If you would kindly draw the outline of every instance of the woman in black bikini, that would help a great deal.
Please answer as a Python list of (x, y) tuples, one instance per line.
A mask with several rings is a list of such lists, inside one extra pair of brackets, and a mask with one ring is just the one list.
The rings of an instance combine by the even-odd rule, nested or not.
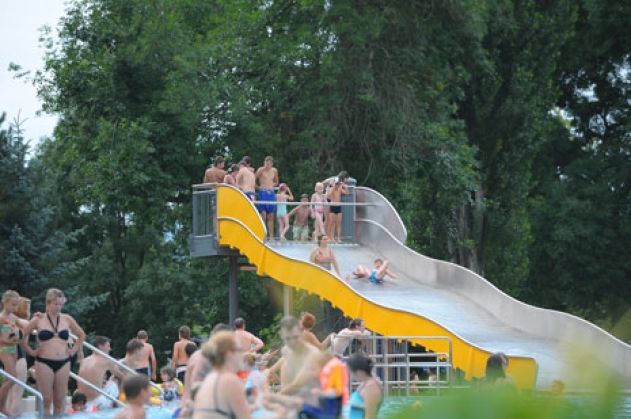
[[(24, 331), (25, 336), (22, 342), (22, 347), (32, 356), (36, 359), (35, 365), (37, 380), (37, 388), (43, 394), (45, 412), (50, 412), (51, 403), (54, 408), (54, 415), (59, 415), (65, 413), (65, 403), (68, 390), (68, 380), (70, 369), (70, 359), (82, 346), (85, 336), (84, 332), (74, 319), (70, 315), (60, 313), (65, 301), (64, 294), (58, 289), (49, 289), (46, 294), (46, 314), (32, 319)], [(31, 349), (28, 344), (28, 337), (33, 330), (37, 330), (38, 345), (36, 350)], [(71, 331), (77, 338), (72, 349), (67, 346)]]
[(251, 418), (250, 411), (245, 394), (244, 384), (235, 373), (242, 368), (243, 358), (243, 351), (237, 342), (234, 332), (228, 331), (221, 331), (213, 335), (202, 347), (202, 355), (209, 360), (212, 365), (212, 371), (206, 377), (198, 389), (194, 397), (193, 419), (219, 419), (226, 418), (247, 419)]

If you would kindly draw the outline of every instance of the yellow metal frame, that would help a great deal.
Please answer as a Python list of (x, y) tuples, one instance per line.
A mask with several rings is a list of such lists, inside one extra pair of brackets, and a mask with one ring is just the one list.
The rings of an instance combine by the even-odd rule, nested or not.
[[(452, 340), (452, 364), (465, 372), (465, 378), (482, 377), (490, 352), (471, 344), (437, 323), (420, 315), (383, 306), (363, 297), (342, 280), (323, 269), (311, 263), (289, 258), (266, 246), (264, 242), (266, 232), (264, 224), (251, 201), (238, 190), (227, 186), (218, 186), (217, 193), (218, 239), (220, 245), (238, 249), (256, 268), (258, 276), (268, 276), (286, 285), (318, 295), (343, 311), (347, 317), (362, 318), (369, 329), (386, 336), (446, 336)], [(510, 356), (508, 372), (518, 386), (523, 389), (531, 389), (535, 386), (537, 370), (536, 360), (529, 357)], [(448, 352), (446, 341), (439, 341), (414, 342), (422, 345), (436, 352)]]

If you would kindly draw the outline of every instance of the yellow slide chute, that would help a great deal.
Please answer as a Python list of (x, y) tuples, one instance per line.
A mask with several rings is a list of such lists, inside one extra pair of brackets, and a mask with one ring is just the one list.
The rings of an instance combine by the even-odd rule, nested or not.
[[(227, 186), (218, 186), (217, 192), (218, 241), (220, 245), (237, 249), (254, 265), (259, 276), (267, 276), (286, 285), (318, 295), (343, 311), (346, 316), (363, 318), (368, 329), (385, 336), (444, 336), (450, 338), (452, 345), (452, 364), (465, 372), (465, 378), (480, 377), (484, 375), (485, 365), (490, 353), (462, 339), (440, 325), (420, 315), (380, 305), (365, 298), (342, 280), (323, 269), (311, 263), (286, 257), (265, 245), (264, 240), (266, 233), (265, 227), (252, 202), (238, 190)], [(531, 389), (535, 387), (537, 368), (535, 359), (527, 357), (510, 357), (508, 371), (520, 389)], [(436, 352), (448, 352), (447, 341), (434, 341), (416, 342)]]

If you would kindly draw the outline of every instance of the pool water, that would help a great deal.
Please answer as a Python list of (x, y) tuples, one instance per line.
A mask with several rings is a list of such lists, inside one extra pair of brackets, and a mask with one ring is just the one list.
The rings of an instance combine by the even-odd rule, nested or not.
[[(412, 398), (406, 397), (392, 397), (385, 399), (379, 413), (379, 418), (387, 418), (395, 415), (403, 409), (410, 406), (415, 403), (424, 405), (430, 403), (435, 400), (440, 400), (442, 396), (430, 397), (416, 397)], [(79, 413), (71, 415), (73, 419), (113, 419), (120, 409), (112, 409), (95, 413)], [(613, 419), (631, 419), (631, 396), (622, 397), (621, 403), (617, 408)], [(148, 418), (155, 419), (171, 419), (173, 414), (174, 408), (148, 407), (146, 410)], [(573, 397), (568, 398), (574, 403), (581, 404), (585, 402), (585, 398)], [(261, 419), (269, 417), (263, 412), (256, 412), (252, 418)], [(21, 418), (35, 418), (35, 415), (22, 415)], [(596, 419), (609, 419), (607, 418), (593, 418)], [(586, 416), (581, 416), (581, 418), (586, 418)]]

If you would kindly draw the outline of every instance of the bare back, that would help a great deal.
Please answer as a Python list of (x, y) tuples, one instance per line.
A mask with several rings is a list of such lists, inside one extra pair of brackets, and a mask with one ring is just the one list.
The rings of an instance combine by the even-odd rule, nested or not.
[(203, 356), (202, 351), (198, 350), (190, 356), (187, 366), (184, 382), (183, 396), (181, 397), (186, 401), (192, 399), (191, 394), (191, 389), (198, 383), (202, 382), (211, 370), (211, 363)]
[(177, 342), (174, 345), (172, 364), (175, 368), (179, 366), (187, 365), (189, 358), (185, 351), (186, 345), (192, 341), (186, 339), (182, 339)]
[(219, 183), (223, 182), (226, 172), (223, 170), (215, 166), (212, 167), (206, 170), (204, 177), (204, 183)]
[[(111, 368), (111, 361), (97, 354), (94, 354), (87, 357), (80, 363), (79, 376), (99, 388), (103, 387), (105, 381), (106, 373)], [(81, 382), (77, 382), (77, 389), (86, 395), (89, 402), (99, 396), (99, 393)]]
[(251, 170), (246, 167), (241, 167), (237, 174), (236, 181), (236, 186), (244, 192), (255, 192), (256, 178), (254, 174)]

